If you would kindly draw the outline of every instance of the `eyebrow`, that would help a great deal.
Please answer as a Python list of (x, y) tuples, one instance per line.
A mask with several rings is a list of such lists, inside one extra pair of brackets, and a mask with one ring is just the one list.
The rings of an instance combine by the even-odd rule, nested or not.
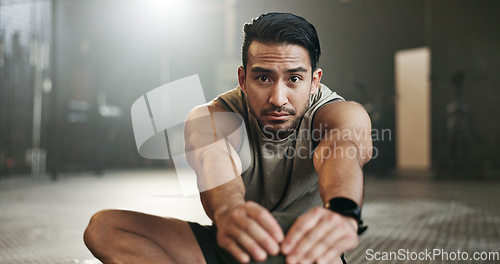
[[(253, 67), (252, 69), (251, 67), (251, 72), (262, 73), (271, 73), (275, 72), (274, 70), (261, 67)], [(298, 67), (296, 68), (288, 69), (287, 72), (295, 73), (296, 72), (307, 72), (307, 69), (306, 69), (302, 67)]]
[(291, 73), (298, 72), (307, 72), (307, 69), (306, 69), (302, 67), (296, 67), (298, 68), (288, 69), (287, 72), (293, 72)]
[(267, 73), (271, 73), (275, 71), (273, 70), (260, 67), (253, 67), (252, 69), (251, 67), (251, 72), (261, 73), (262, 72)]

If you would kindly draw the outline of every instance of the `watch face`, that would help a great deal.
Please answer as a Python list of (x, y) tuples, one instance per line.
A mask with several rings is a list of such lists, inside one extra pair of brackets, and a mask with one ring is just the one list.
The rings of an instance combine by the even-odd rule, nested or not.
[(361, 211), (357, 204), (353, 201), (347, 198), (341, 197), (331, 199), (327, 204), (326, 207), (329, 209), (342, 215), (352, 217), (358, 221), (358, 224), (361, 220)]
[(349, 199), (340, 197), (338, 198), (334, 198), (330, 200), (327, 207), (335, 211), (340, 212), (338, 211), (354, 210), (358, 208), (358, 205), (353, 201)]
[(345, 216), (352, 217), (358, 222), (358, 236), (367, 230), (367, 226), (363, 225), (363, 221), (361, 219), (361, 210), (357, 204), (353, 201), (347, 198), (342, 197), (338, 197), (330, 200), (325, 206), (328, 209), (338, 213)]

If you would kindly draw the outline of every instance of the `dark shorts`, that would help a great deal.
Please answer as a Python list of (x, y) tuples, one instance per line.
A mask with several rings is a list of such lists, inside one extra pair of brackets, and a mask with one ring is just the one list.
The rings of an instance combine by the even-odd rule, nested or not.
[[(218, 246), (216, 239), (217, 228), (214, 225), (210, 226), (203, 226), (197, 223), (189, 222), (189, 224), (198, 242), (207, 263), (208, 264), (236, 264), (239, 262), (234, 259), (230, 253)], [(277, 220), (284, 232), (286, 233), (295, 220), (295, 216), (281, 212), (272, 213)], [(285, 264), (285, 256), (280, 254), (278, 256), (269, 256), (265, 262), (257, 262), (251, 261), (250, 263)], [(342, 254), (342, 260), (344, 264), (346, 263)]]

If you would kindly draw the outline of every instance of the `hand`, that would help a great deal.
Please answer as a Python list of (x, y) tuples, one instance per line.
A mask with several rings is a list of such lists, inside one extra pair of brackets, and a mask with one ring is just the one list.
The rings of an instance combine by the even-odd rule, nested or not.
[(284, 235), (280, 226), (276, 220), (267, 209), (254, 202), (246, 202), (240, 205), (224, 211), (216, 215), (215, 221), (218, 228), (217, 235), (217, 240), (219, 245), (233, 255), (239, 262), (244, 263), (249, 262), (251, 256), (254, 260), (261, 261), (266, 260), (268, 254), (274, 256), (278, 254), (280, 250), (279, 243), (284, 239)]
[(324, 208), (318, 207), (310, 210), (304, 214), (298, 217), (288, 232), (282, 245), (282, 253), (287, 256), (286, 263), (332, 263), (336, 260), (338, 261), (343, 252), (354, 249), (359, 243), (357, 232), (357, 222), (352, 218), (343, 216)]

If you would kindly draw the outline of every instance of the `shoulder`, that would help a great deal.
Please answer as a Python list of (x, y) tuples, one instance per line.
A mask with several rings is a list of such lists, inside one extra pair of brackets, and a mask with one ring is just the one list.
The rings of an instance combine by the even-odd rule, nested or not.
[(239, 131), (240, 127), (244, 127), (244, 119), (239, 113), (232, 111), (216, 100), (213, 100), (205, 104), (193, 108), (189, 114), (184, 125), (184, 131), (186, 136), (190, 136), (192, 138), (200, 137), (201, 138), (205, 137), (212, 138), (222, 138), (227, 137), (235, 131)]
[(239, 86), (231, 90), (225, 92), (219, 95), (214, 99), (207, 103), (196, 107), (191, 110), (189, 118), (195, 118), (201, 115), (206, 115), (212, 112), (234, 112), (231, 106), (238, 103), (242, 101), (240, 90)]
[(357, 103), (345, 101), (340, 101), (327, 104), (320, 109), (315, 117), (313, 135), (316, 138), (321, 138), (321, 143), (325, 146), (334, 146), (338, 141), (350, 142), (356, 146), (359, 154), (359, 161), (361, 165), (366, 163), (371, 159), (373, 149), (371, 135), (371, 123), (370, 118), (364, 107)]
[(239, 113), (242, 114), (245, 112), (246, 108), (246, 100), (245, 95), (239, 86), (237, 86), (237, 87), (233, 89), (223, 93), (217, 96), (212, 102), (221, 106), (227, 110), (233, 112)]
[(205, 104), (194, 107), (190, 112), (187, 118), (188, 121), (200, 118), (206, 116), (210, 116), (211, 113), (220, 112), (230, 112), (229, 110), (225, 108), (223, 104), (221, 104), (221, 102), (214, 100), (211, 101)]
[(335, 102), (327, 103), (320, 108), (315, 115), (313, 121), (313, 126), (315, 129), (327, 127), (334, 128), (348, 128), (352, 129), (361, 128), (371, 128), (371, 122), (368, 114), (362, 105), (358, 103), (350, 101), (337, 101)]

